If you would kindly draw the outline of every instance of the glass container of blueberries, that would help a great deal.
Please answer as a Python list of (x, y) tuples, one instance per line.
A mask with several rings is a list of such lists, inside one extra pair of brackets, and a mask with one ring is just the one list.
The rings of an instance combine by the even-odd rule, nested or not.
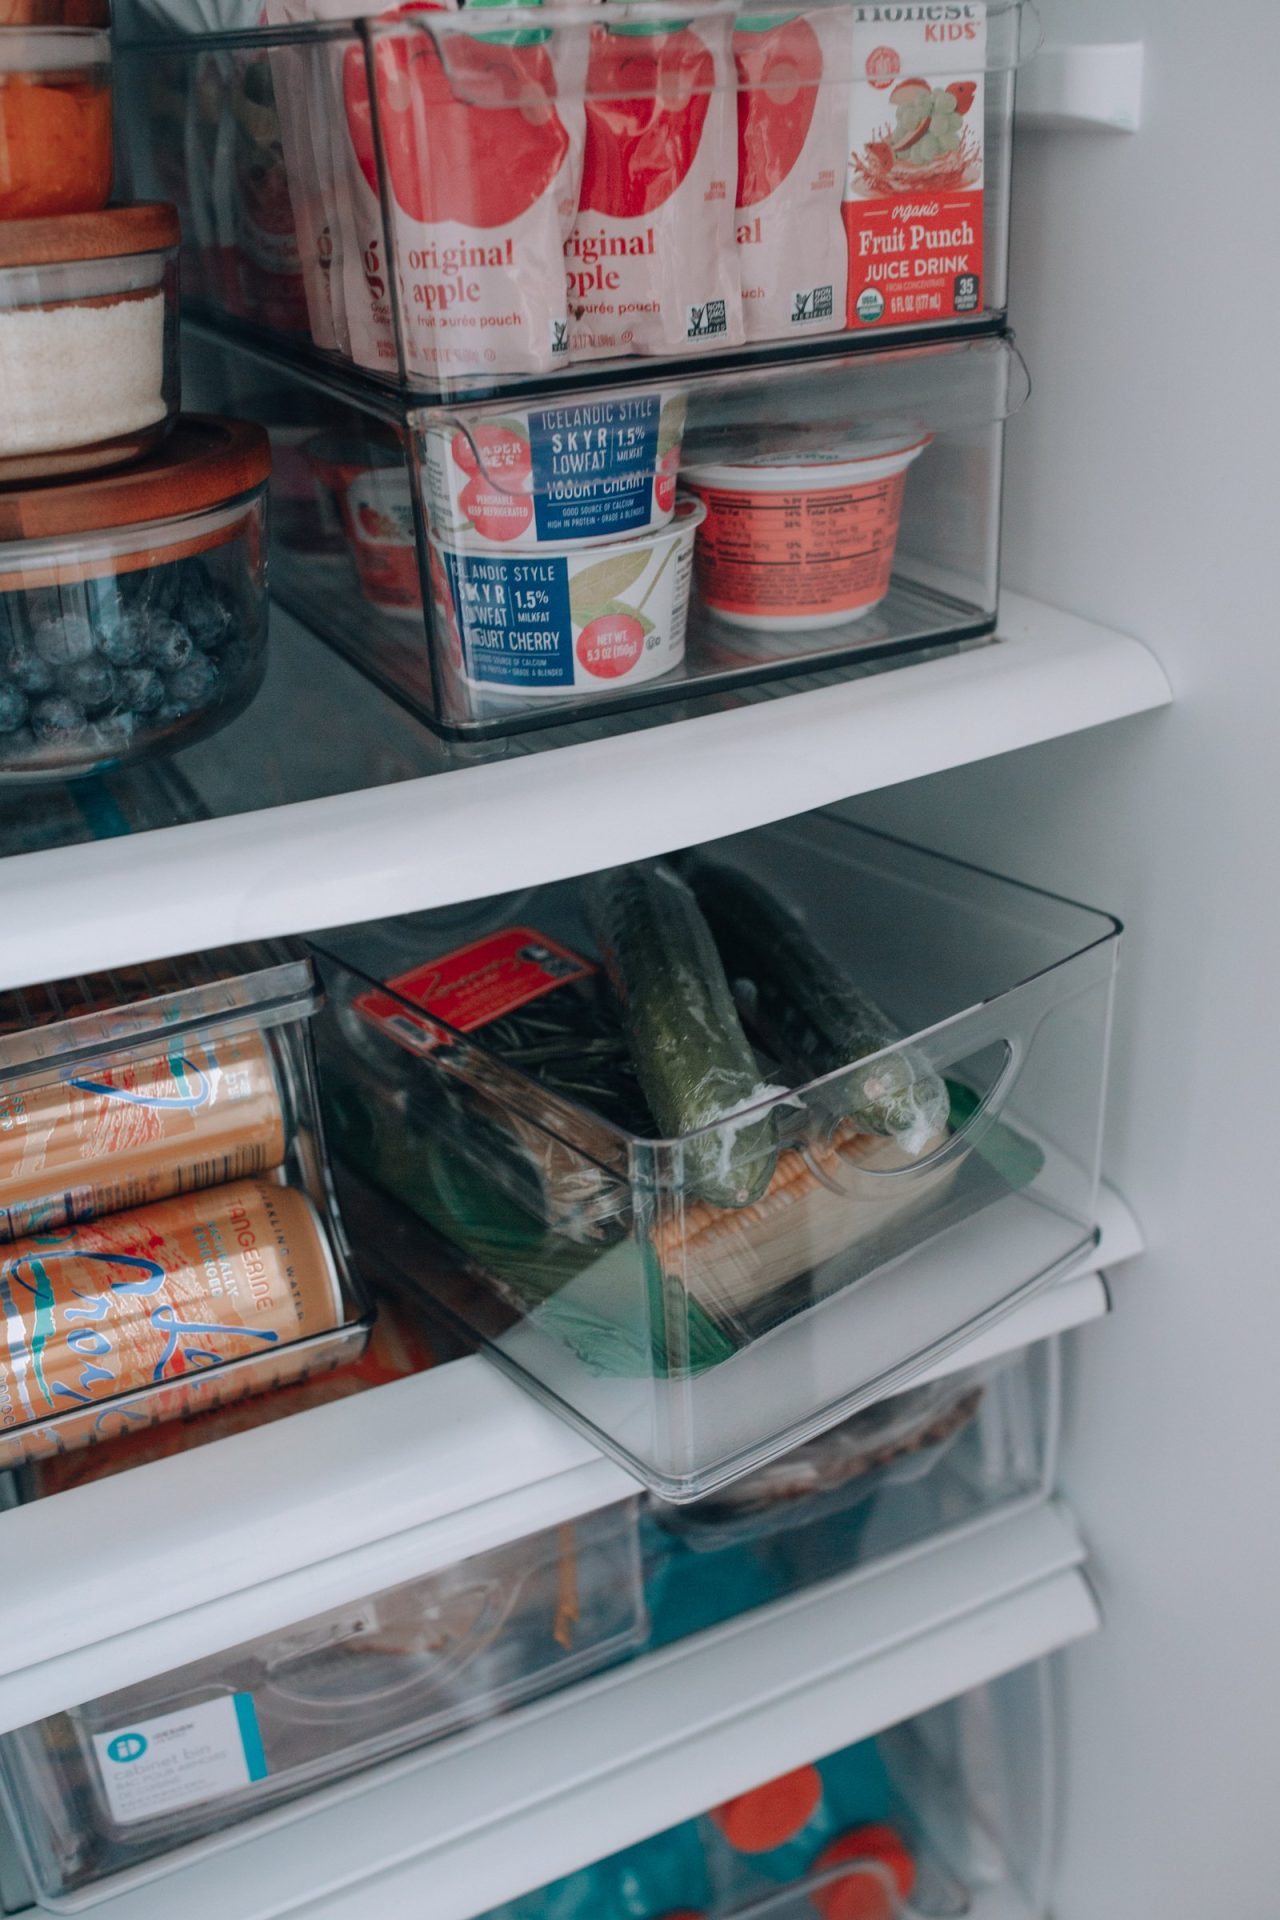
[(261, 684), (266, 658), (266, 490), (271, 458), (266, 433), (250, 423), (186, 414), (155, 453), (128, 467), (75, 480), (0, 493), (0, 781), (61, 779), (102, 772), (134, 758), (173, 749), (214, 732), (244, 709)]

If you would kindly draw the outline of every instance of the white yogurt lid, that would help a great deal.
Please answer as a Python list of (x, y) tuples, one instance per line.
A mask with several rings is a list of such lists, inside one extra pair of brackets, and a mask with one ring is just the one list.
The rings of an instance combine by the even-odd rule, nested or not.
[(689, 466), (682, 470), (681, 479), (693, 485), (718, 486), (748, 492), (806, 490), (852, 483), (861, 485), (903, 470), (932, 441), (932, 433), (925, 433), (861, 443), (858, 453), (830, 448), (803, 449), (782, 459), (766, 454), (752, 455), (738, 462)]

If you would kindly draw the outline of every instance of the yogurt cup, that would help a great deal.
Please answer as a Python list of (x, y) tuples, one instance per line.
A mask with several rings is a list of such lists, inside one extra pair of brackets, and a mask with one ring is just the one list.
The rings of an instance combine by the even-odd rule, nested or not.
[(809, 631), (837, 626), (865, 615), (886, 596), (890, 583), (908, 467), (933, 437), (919, 432), (915, 436), (869, 443), (855, 456), (821, 448), (779, 460), (762, 454), (734, 464), (698, 465), (685, 470), (681, 480), (704, 502), (707, 517), (698, 535), (696, 558), (698, 589), (707, 608), (735, 626), (764, 631)]
[(383, 613), (420, 622), (423, 608), (410, 476), (400, 449), (353, 435), (326, 432), (306, 441), (304, 451), (315, 477), (322, 530), (336, 510), (366, 600)]
[(673, 516), (687, 398), (682, 390), (652, 389), (565, 397), (539, 406), (467, 415), (436, 416), (421, 435), (426, 495), (433, 530), (446, 541), (463, 537), (468, 548), (539, 550), (605, 544), (667, 526)]
[(498, 554), (431, 539), (431, 579), (438, 638), (463, 685), (490, 694), (526, 700), (611, 693), (664, 676), (683, 662), (695, 536), (706, 515), (701, 502), (681, 494), (670, 525), (636, 538), (591, 547), (559, 546)]

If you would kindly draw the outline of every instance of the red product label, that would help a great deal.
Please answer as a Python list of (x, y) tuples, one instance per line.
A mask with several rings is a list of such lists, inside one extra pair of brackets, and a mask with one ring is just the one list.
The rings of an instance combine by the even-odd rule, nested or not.
[(373, 991), (358, 998), (357, 1007), (410, 1051), (429, 1051), (447, 1037), (428, 1020), (418, 1020), (403, 1003), (407, 1002), (446, 1023), (457, 1032), (473, 1032), (564, 985), (590, 976), (596, 968), (570, 950), (532, 927), (505, 928), (387, 981), (390, 992)]
[(849, 258), (847, 325), (852, 329), (935, 321), (980, 310), (983, 261), (983, 191), (976, 188), (913, 199), (892, 197), (846, 200), (843, 206)]

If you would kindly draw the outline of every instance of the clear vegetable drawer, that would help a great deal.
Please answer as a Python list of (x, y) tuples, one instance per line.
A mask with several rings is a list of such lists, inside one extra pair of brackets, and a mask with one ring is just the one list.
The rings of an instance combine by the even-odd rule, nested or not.
[(183, 1864), (252, 1817), (338, 1782), (356, 1770), (503, 1711), (620, 1659), (644, 1638), (634, 1499), (473, 1557), (18, 1730), (0, 1739), (0, 1783), (38, 1898), (59, 1911), (83, 1908)]
[(960, 0), (943, 12), (822, 0), (797, 14), (757, 15), (740, 0), (695, 0), (677, 14), (652, 0), (615, 0), (606, 18), (570, 5), (486, 9), (481, 31), (471, 10), (380, 10), (372, 0), (267, 0), (267, 26), (246, 35), (158, 36), (122, 62), (123, 125), (135, 188), (175, 200), (184, 216), (186, 295), (207, 312), (286, 337), (397, 383), (441, 393), (480, 392), (649, 364), (804, 353), (817, 343), (990, 325), (1004, 313), (1013, 75), (1034, 34), (1020, 0)]
[(990, 634), (996, 621), (1003, 422), (1027, 396), (1027, 372), (1012, 342), (1003, 336), (828, 357), (732, 374), (700, 373), (524, 400), (424, 409), (292, 370), (263, 355), (227, 348), (203, 364), (212, 402), (266, 422), (274, 444), (272, 588), (290, 609), (439, 730), (458, 737), (501, 735), (575, 715), (646, 704)]
[(300, 949), (262, 943), (0, 995), (0, 1469), (97, 1444), (355, 1359), (365, 1343), (369, 1323), (352, 1283), (320, 1133), (309, 1030), (319, 997), (311, 964)]
[(1041, 1665), (1016, 1672), (868, 1739), (749, 1788), (698, 1816), (493, 1909), (484, 1920), (956, 1920), (987, 1912), (1021, 1920), (1041, 1920), (1051, 1835), (1047, 1832), (1053, 1732), (1048, 1671)]
[(414, 916), (325, 935), (317, 954), (331, 1000), (319, 1032), (322, 1079), (334, 1149), (416, 1212), (453, 1256), (432, 1268), (433, 1308), (668, 1500), (700, 1497), (909, 1381), (922, 1365), (1057, 1272), (1092, 1243), (1110, 1004), (1120, 928), (1110, 917), (818, 814), (656, 862), (475, 904), (465, 917)]

